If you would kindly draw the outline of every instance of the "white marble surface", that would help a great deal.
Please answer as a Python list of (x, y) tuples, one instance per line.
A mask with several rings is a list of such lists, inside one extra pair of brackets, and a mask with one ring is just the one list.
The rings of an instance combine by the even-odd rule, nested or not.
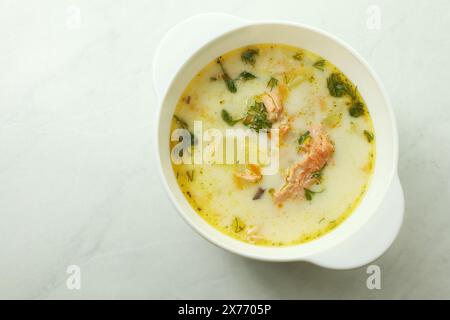
[[(448, 83), (450, 67), (450, 5), (449, 1), (317, 1), (228, 1), (120, 0), (44, 0), (40, 1), (0, 0), (0, 240), (0, 298), (450, 298), (450, 112)], [(151, 63), (154, 50), (166, 30), (179, 21), (194, 14), (209, 11), (224, 12), (252, 19), (284, 19), (302, 22), (333, 32), (358, 50), (380, 75), (391, 97), (398, 120), (401, 144), (399, 170), (406, 196), (406, 216), (403, 229), (391, 249), (376, 262), (382, 269), (382, 290), (367, 290), (365, 268), (348, 271), (330, 271), (304, 263), (274, 264), (252, 261), (232, 255), (205, 242), (180, 219), (162, 189), (156, 170), (151, 137), (156, 104), (151, 81)], [(74, 263), (82, 269), (82, 290), (68, 290), (66, 268)], [(381, 30), (371, 30), (366, 27), (367, 7), (374, 4), (381, 8)], [(80, 24), (78, 29), (72, 15), (80, 9)]]

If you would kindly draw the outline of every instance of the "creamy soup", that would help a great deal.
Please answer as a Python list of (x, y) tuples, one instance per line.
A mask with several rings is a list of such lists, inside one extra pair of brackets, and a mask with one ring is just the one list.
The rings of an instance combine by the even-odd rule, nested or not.
[[(262, 156), (256, 162), (236, 160), (232, 163), (222, 163), (216, 160), (191, 163), (173, 163), (173, 170), (181, 190), (194, 210), (213, 227), (232, 237), (251, 244), (271, 246), (284, 246), (304, 243), (315, 239), (334, 229), (354, 211), (363, 197), (371, 178), (375, 159), (375, 135), (369, 112), (355, 85), (329, 61), (307, 50), (280, 44), (259, 44), (231, 51), (208, 63), (190, 82), (179, 99), (174, 113), (171, 135), (178, 127), (191, 133), (192, 148), (175, 151), (182, 159), (193, 159), (197, 149), (220, 145), (225, 154), (227, 150), (217, 141), (203, 141), (204, 135), (198, 136), (194, 129), (194, 121), (201, 121), (203, 133), (209, 129), (216, 129), (223, 133), (230, 129), (241, 129), (265, 136), (269, 144), (274, 141), (279, 153), (279, 163), (275, 171), (265, 174), (264, 169), (269, 165), (267, 159)], [(262, 144), (248, 142), (245, 147), (247, 159), (250, 150), (258, 152)], [(172, 136), (170, 146), (172, 150), (187, 139)]]

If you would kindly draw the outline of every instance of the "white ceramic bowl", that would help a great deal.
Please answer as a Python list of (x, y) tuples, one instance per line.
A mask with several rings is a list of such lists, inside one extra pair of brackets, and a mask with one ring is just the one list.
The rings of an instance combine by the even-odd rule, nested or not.
[[(393, 223), (387, 214), (378, 225), (366, 226), (364, 233), (372, 233), (372, 239), (358, 240), (356, 234), (366, 225), (372, 223), (371, 220), (385, 199), (387, 192), (397, 178), (398, 141), (396, 124), (389, 100), (379, 79), (362, 57), (350, 47), (332, 35), (314, 28), (295, 23), (285, 22), (253, 22), (219, 14), (209, 14), (191, 18), (172, 29), (163, 41), (155, 56), (154, 65), (154, 78), (156, 91), (160, 96), (160, 104), (158, 108), (156, 142), (160, 169), (165, 187), (179, 213), (198, 233), (211, 242), (227, 250), (246, 257), (270, 261), (307, 261), (333, 268), (349, 268), (364, 264), (377, 257), (387, 249), (397, 234), (401, 224), (403, 212), (403, 197), (401, 190), (397, 187), (397, 196), (402, 198), (396, 214), (392, 213)], [(351, 216), (334, 230), (318, 239), (305, 244), (280, 248), (257, 246), (238, 241), (218, 231), (201, 218), (191, 207), (178, 187), (171, 165), (169, 143), (171, 119), (178, 99), (189, 81), (210, 61), (224, 53), (234, 49), (258, 43), (283, 43), (306, 49), (316, 53), (335, 64), (341, 70), (355, 83), (366, 102), (373, 121), (376, 137), (376, 165), (371, 183), (361, 203)], [(347, 249), (339, 257), (339, 248), (350, 243), (360, 249)], [(352, 261), (352, 254), (366, 257), (355, 262), (341, 263), (347, 260)], [(375, 242), (363, 244), (366, 249), (372, 252), (364, 253), (361, 244), (355, 244), (356, 241)], [(374, 248), (373, 244), (381, 242), (377, 238), (389, 238)]]

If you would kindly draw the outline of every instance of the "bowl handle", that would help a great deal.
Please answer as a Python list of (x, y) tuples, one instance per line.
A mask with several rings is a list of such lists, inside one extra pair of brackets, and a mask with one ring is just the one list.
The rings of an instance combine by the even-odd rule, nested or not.
[(350, 269), (360, 267), (369, 263), (380, 257), (390, 246), (398, 235), (402, 223), (404, 212), (404, 196), (402, 187), (398, 175), (396, 174), (390, 186), (386, 196), (375, 215), (364, 226), (348, 239), (342, 243), (325, 252), (309, 257), (305, 260), (320, 266), (332, 269)]
[(200, 48), (218, 36), (226, 32), (241, 26), (245, 25), (247, 21), (237, 17), (220, 13), (208, 13), (194, 16), (187, 19), (177, 24), (168, 31), (161, 41), (155, 52), (153, 60), (153, 83), (155, 91), (159, 99), (162, 99), (171, 81), (181, 66)]

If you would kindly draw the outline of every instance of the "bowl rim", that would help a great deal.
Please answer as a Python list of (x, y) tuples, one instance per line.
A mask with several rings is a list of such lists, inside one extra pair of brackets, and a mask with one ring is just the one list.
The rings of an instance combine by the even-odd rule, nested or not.
[[(171, 200), (172, 204), (186, 223), (205, 239), (216, 246), (238, 255), (245, 257), (262, 261), (277, 262), (304, 261), (308, 261), (308, 256), (298, 256), (294, 255), (286, 256), (276, 256), (263, 253), (255, 253), (242, 250), (224, 243), (212, 235), (205, 232), (196, 224), (187, 215), (176, 198), (170, 186), (164, 173), (161, 154), (160, 130), (163, 107), (172, 86), (178, 75), (191, 61), (197, 54), (221, 38), (243, 29), (254, 26), (274, 25), (291, 27), (304, 29), (310, 32), (316, 33), (334, 42), (345, 49), (365, 68), (376, 84), (386, 105), (392, 131), (392, 165), (390, 166), (386, 186), (382, 191), (381, 200), (373, 206), (373, 210), (359, 226), (350, 232), (338, 242), (333, 245), (329, 245), (314, 252), (311, 256), (316, 256), (348, 239), (361, 228), (368, 223), (370, 219), (380, 206), (384, 198), (397, 173), (399, 147), (397, 126), (395, 114), (393, 110), (392, 105), (386, 90), (380, 78), (365, 59), (352, 47), (338, 37), (328, 32), (306, 24), (282, 20), (265, 20), (255, 21), (243, 19), (229, 15), (226, 15), (233, 18), (241, 19), (244, 23), (225, 32), (219, 33), (211, 39), (207, 41), (193, 51), (177, 68), (170, 80), (164, 93), (157, 93), (159, 99), (156, 117), (157, 121), (155, 128), (155, 136), (156, 140), (155, 145), (157, 153), (157, 163), (159, 174), (168, 195)], [(287, 247), (263, 247), (269, 249), (266, 251), (280, 251)], [(179, 23), (184, 23), (198, 16), (194, 16)], [(236, 241), (240, 241), (225, 235), (223, 235)], [(313, 241), (320, 241), (321, 237)]]

